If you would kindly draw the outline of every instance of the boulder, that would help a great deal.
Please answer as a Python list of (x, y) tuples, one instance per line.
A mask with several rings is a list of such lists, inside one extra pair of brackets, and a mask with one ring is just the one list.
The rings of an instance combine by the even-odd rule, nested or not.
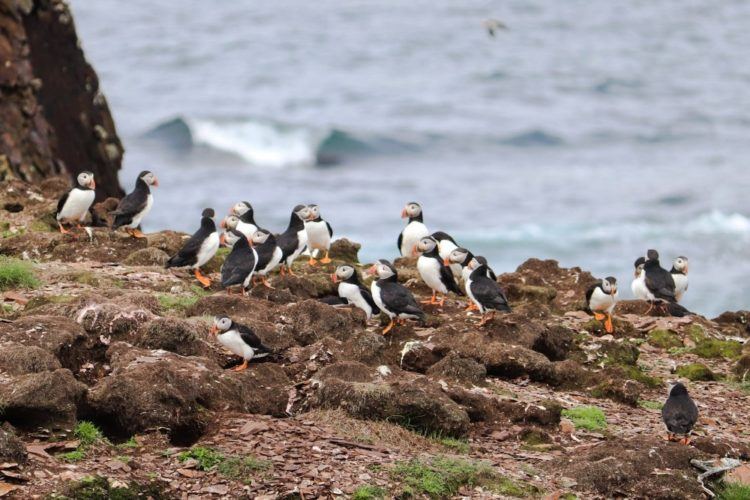
[(76, 320), (87, 332), (101, 338), (132, 339), (140, 328), (157, 317), (151, 309), (123, 301), (110, 301), (100, 299), (98, 300), (89, 300), (78, 312)]
[(0, 347), (0, 371), (10, 375), (21, 375), (31, 373), (37, 373), (47, 371), (54, 371), (62, 367), (57, 358), (50, 352), (38, 346), (28, 346), (13, 342), (5, 342)]
[(14, 426), (30, 430), (40, 426), (63, 428), (69, 427), (75, 422), (78, 407), (82, 403), (86, 390), (86, 386), (76, 380), (68, 369), (57, 370), (0, 378), (0, 399), (3, 403), (3, 417)]
[(557, 325), (550, 325), (546, 322), (530, 319), (528, 315), (512, 313), (505, 315), (499, 316), (493, 321), (487, 324), (485, 328), (489, 339), (518, 345), (544, 354), (550, 361), (557, 361), (566, 359), (573, 340), (573, 332), (567, 328)]
[(252, 297), (246, 297), (238, 294), (234, 295), (229, 295), (225, 293), (218, 293), (208, 296), (202, 297), (194, 304), (186, 309), (185, 316), (208, 316), (225, 315), (232, 318), (239, 317), (251, 317), (261, 321), (274, 323), (278, 318), (275, 305), (267, 301)]
[(154, 247), (147, 247), (135, 251), (131, 253), (125, 258), (123, 262), (125, 265), (136, 266), (164, 266), (169, 258), (169, 255), (164, 251)]
[(6, 462), (24, 464), (27, 460), (27, 453), (25, 445), (15, 434), (4, 429), (0, 428), (0, 460)]
[(358, 252), (361, 248), (361, 244), (352, 241), (346, 238), (341, 238), (332, 242), (330, 249), (330, 258), (343, 261), (349, 264), (354, 264), (359, 263), (358, 256)]
[(713, 319), (714, 322), (722, 326), (722, 329), (726, 335), (748, 337), (750, 337), (750, 311), (738, 311), (734, 312), (725, 312)]
[(155, 233), (148, 234), (146, 240), (148, 247), (160, 250), (169, 256), (176, 254), (181, 248), (185, 242), (190, 237), (187, 234), (170, 230), (166, 230)]
[(459, 382), (461, 384), (470, 386), (484, 384), (487, 373), (485, 366), (470, 358), (463, 358), (455, 353), (451, 353), (427, 369), (427, 374), (433, 378), (444, 378)]
[(346, 340), (352, 335), (354, 331), (362, 328), (362, 317), (348, 309), (332, 307), (315, 300), (306, 300), (301, 302), (288, 305), (283, 310), (282, 314), (291, 325), (293, 335), (299, 344), (308, 345), (326, 336), (330, 336), (339, 340)]
[(404, 343), (400, 356), (399, 363), (402, 369), (422, 373), (427, 372), (429, 368), (435, 364), (441, 359), (441, 355), (435, 352), (433, 344), (415, 340)]

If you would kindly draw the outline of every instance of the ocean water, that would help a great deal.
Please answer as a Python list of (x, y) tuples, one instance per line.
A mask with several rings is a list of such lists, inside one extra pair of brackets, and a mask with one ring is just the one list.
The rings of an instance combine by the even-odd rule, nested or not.
[[(130, 190), (138, 171), (151, 168), (160, 178), (154, 209), (144, 223), (145, 230), (197, 228), (201, 209), (210, 205), (222, 213), (238, 200), (252, 201), (261, 225), (281, 231), (295, 203), (317, 203), (336, 232), (363, 243), (363, 259), (394, 258), (404, 202), (420, 201), (429, 229), (448, 231), (463, 245), (487, 257), (498, 273), (512, 270), (528, 257), (551, 258), (620, 280), (620, 297), (629, 298), (633, 261), (650, 247), (660, 250), (666, 268), (677, 254), (689, 256), (691, 284), (683, 305), (706, 316), (750, 306), (750, 56), (750, 3), (739, 0), (694, 1), (680, 0), (602, 2), (537, 0), (486, 1), (412, 0), (361, 1), (299, 0), (210, 2), (153, 0), (70, 0), (85, 52), (98, 72), (127, 150), (121, 181)], [(490, 38), (481, 24), (484, 19), (498, 18), (511, 28)]]

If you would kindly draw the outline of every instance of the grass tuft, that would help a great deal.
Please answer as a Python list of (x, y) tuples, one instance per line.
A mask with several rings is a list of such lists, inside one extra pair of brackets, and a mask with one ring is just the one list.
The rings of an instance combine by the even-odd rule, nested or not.
[(693, 381), (712, 381), (717, 379), (716, 375), (705, 365), (701, 363), (693, 363), (676, 367), (676, 373), (679, 377), (683, 377)]
[(84, 459), (85, 457), (85, 453), (82, 449), (78, 448), (78, 449), (58, 455), (59, 458), (67, 462), (75, 463)]
[(651, 331), (648, 335), (647, 341), (650, 345), (664, 349), (677, 348), (682, 347), (683, 343), (680, 338), (675, 332), (671, 330), (656, 329)]
[(167, 310), (183, 311), (197, 302), (199, 297), (194, 295), (188, 296), (165, 294), (160, 294), (157, 298), (162, 309)]
[(594, 431), (606, 429), (607, 426), (606, 417), (603, 411), (597, 407), (593, 406), (582, 406), (563, 410), (562, 411), (562, 415), (572, 421), (576, 428)]
[(88, 447), (102, 440), (103, 440), (103, 435), (100, 429), (94, 424), (88, 421), (80, 421), (76, 426), (74, 430), (74, 435), (80, 442), (80, 447)]
[(638, 403), (639, 406), (646, 409), (657, 410), (661, 410), (663, 407), (663, 403), (654, 401), (643, 400), (639, 400)]
[(32, 289), (37, 287), (40, 283), (34, 273), (32, 264), (26, 261), (10, 257), (0, 256), (0, 290), (6, 290), (16, 288)]
[(740, 357), (742, 353), (742, 344), (736, 341), (729, 341), (707, 338), (698, 343), (692, 350), (691, 352), (699, 357), (708, 358), (727, 358), (732, 359)]
[(725, 483), (723, 487), (717, 492), (717, 500), (746, 500), (750, 499), (750, 485), (747, 485), (735, 483)]
[(352, 500), (382, 500), (386, 498), (388, 493), (386, 490), (380, 487), (368, 485), (364, 485), (359, 487), (352, 493)]
[(272, 468), (272, 462), (265, 460), (260, 460), (250, 456), (242, 458), (236, 457), (228, 457), (213, 448), (198, 446), (177, 454), (177, 459), (183, 462), (193, 458), (198, 462), (197, 467), (200, 470), (206, 471), (215, 469), (221, 474), (228, 478), (244, 482), (249, 484), (251, 476), (259, 472), (265, 471)]
[(217, 466), (226, 459), (224, 455), (217, 451), (211, 448), (198, 446), (178, 454), (178, 459), (183, 462), (193, 458), (198, 462), (197, 467), (199, 469), (205, 471), (209, 470)]

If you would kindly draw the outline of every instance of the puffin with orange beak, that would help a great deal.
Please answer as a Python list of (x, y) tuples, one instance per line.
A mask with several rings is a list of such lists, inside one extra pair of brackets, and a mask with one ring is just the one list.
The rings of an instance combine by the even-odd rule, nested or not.
[(247, 238), (251, 238), (254, 233), (259, 229), (258, 225), (255, 221), (254, 216), (254, 210), (249, 201), (243, 201), (235, 204), (230, 210), (229, 215), (237, 217), (238, 220), (236, 225), (236, 229), (243, 233)]
[(226, 258), (221, 268), (221, 285), (231, 295), (231, 287), (240, 285), (242, 295), (246, 294), (249, 287), (258, 262), (258, 256), (257, 252), (250, 244), (244, 234), (235, 229), (231, 229), (224, 233), (221, 237), (222, 244), (228, 245), (227, 240), (231, 239), (233, 244), (229, 245), (232, 249)]
[(594, 316), (598, 321), (605, 320), (605, 329), (607, 333), (613, 333), (612, 312), (616, 304), (618, 295), (616, 278), (612, 277), (608, 277), (596, 282), (587, 289), (586, 296), (587, 306)]
[(190, 267), (194, 269), (196, 279), (206, 288), (211, 287), (211, 279), (203, 275), (200, 268), (214, 257), (219, 247), (220, 240), (214, 220), (215, 213), (212, 208), (207, 208), (202, 211), (201, 225), (199, 229), (193, 234), (177, 253), (169, 259), (165, 265), (165, 268), (176, 267)]
[(111, 213), (115, 216), (112, 226), (112, 230), (116, 230), (120, 227), (125, 227), (126, 231), (133, 237), (138, 238), (144, 238), (146, 237), (138, 228), (142, 220), (151, 210), (153, 203), (153, 196), (150, 189), (152, 187), (158, 187), (158, 179), (151, 171), (142, 171), (138, 176), (134, 191), (125, 196), (119, 203), (117, 209)]
[(372, 296), (379, 309), (386, 313), (390, 319), (389, 325), (383, 330), (382, 335), (386, 334), (397, 324), (402, 324), (407, 319), (425, 320), (425, 314), (421, 309), (411, 292), (399, 282), (396, 269), (388, 260), (381, 259), (368, 270), (368, 275), (375, 275), (379, 278), (371, 283)]
[(475, 258), (466, 266), (472, 270), (465, 285), (466, 292), (469, 297), (475, 304), (478, 310), (483, 316), (478, 326), (482, 326), (493, 319), (496, 311), (507, 312), (511, 312), (507, 297), (498, 283), (487, 276), (488, 272), (486, 265), (482, 264)]
[(325, 256), (319, 260), (320, 263), (327, 264), (331, 262), (329, 255), (330, 248), (333, 231), (331, 225), (320, 216), (320, 211), (319, 206), (315, 204), (310, 204), (301, 212), (306, 216), (305, 227), (307, 238), (307, 245), (310, 251), (309, 265), (313, 266), (317, 265), (318, 261), (313, 256), (314, 251), (325, 252)]
[(332, 282), (338, 284), (338, 296), (343, 299), (349, 304), (354, 306), (364, 311), (368, 320), (374, 315), (380, 314), (380, 310), (373, 298), (369, 290), (362, 284), (355, 268), (348, 265), (340, 265), (332, 275)]
[(416, 246), (420, 239), (430, 235), (429, 231), (423, 221), (423, 214), (421, 206), (415, 202), (408, 202), (402, 210), (401, 215), (402, 218), (408, 218), (407, 224), (399, 235), (397, 242), (397, 246), (402, 256), (408, 257), (412, 255)]
[(240, 356), (243, 360), (242, 364), (234, 368), (233, 371), (242, 371), (246, 369), (250, 360), (267, 356), (271, 353), (270, 348), (266, 347), (253, 331), (248, 327), (244, 325), (236, 323), (226, 316), (215, 316), (210, 333), (215, 336), (220, 343), (235, 355)]
[(679, 302), (688, 288), (688, 258), (684, 256), (678, 256), (673, 262), (673, 266), (670, 272), (672, 276), (675, 286), (675, 299)]
[(77, 185), (64, 194), (58, 202), (57, 207), (56, 219), (61, 233), (65, 234), (70, 232), (63, 227), (63, 222), (75, 222), (80, 229), (80, 223), (83, 222), (95, 199), (95, 188), (96, 186), (93, 172), (85, 171), (77, 175)]
[[(423, 304), (427, 304), (443, 306), (448, 292), (452, 292), (458, 295), (463, 295), (455, 280), (451, 270), (440, 257), (437, 241), (432, 237), (428, 237), (421, 238), (415, 248), (415, 254), (420, 254), (417, 261), (417, 268), (422, 279), (432, 291), (432, 296), (430, 300), (422, 301)], [(438, 292), (442, 297), (438, 302), (437, 297)]]
[(309, 211), (305, 205), (298, 205), (293, 208), (287, 229), (282, 233), (277, 236), (277, 243), (282, 250), (282, 261), (280, 273), (284, 276), (285, 270), (291, 275), (295, 275), (292, 270), (292, 265), (295, 260), (305, 249), (307, 245), (307, 233), (305, 226), (304, 218), (309, 216)]
[(269, 288), (273, 288), (268, 281), (267, 275), (281, 263), (283, 253), (277, 244), (275, 236), (265, 229), (258, 229), (254, 234), (251, 241), (253, 247), (257, 253), (257, 262), (255, 272), (261, 279), (262, 284)]

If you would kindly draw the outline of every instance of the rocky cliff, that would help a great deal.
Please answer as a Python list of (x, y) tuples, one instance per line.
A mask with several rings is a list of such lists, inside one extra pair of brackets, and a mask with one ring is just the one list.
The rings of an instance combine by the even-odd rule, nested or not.
[(0, 180), (16, 178), (31, 182), (65, 172), (72, 176), (84, 170), (94, 171), (97, 181), (97, 195), (102, 198), (123, 195), (117, 177), (122, 161), (123, 151), (106, 99), (101, 91), (96, 73), (86, 61), (78, 40), (70, 10), (63, 0), (0, 0)]

